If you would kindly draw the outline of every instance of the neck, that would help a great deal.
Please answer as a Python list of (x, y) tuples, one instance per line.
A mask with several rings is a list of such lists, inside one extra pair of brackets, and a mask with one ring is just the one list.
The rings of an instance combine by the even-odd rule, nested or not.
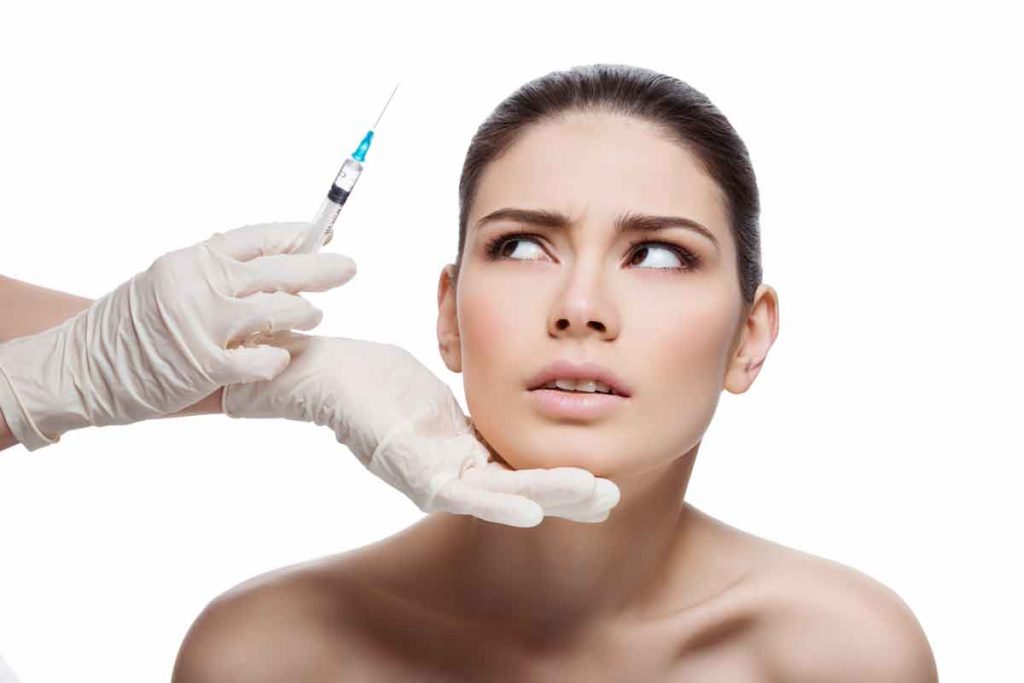
[(550, 516), (535, 528), (520, 528), (491, 523), (466, 515), (441, 515), (435, 522), (446, 528), (449, 567), (460, 578), (454, 599), (462, 613), (490, 621), (497, 620), (532, 630), (582, 625), (644, 611), (644, 605), (653, 604), (659, 587), (665, 586), (673, 552), (679, 547), (680, 525), (684, 515), (684, 497), (698, 446), (667, 465), (626, 478), (614, 477), (622, 496), (607, 520), (599, 523), (581, 523)]

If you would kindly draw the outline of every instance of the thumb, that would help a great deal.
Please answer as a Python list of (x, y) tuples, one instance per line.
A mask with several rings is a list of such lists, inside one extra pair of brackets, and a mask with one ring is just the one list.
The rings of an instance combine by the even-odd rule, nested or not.
[(249, 346), (241, 346), (223, 351), (224, 362), (223, 377), (214, 378), (218, 383), (224, 385), (272, 380), (288, 366), (291, 356), (287, 349), (268, 345)]

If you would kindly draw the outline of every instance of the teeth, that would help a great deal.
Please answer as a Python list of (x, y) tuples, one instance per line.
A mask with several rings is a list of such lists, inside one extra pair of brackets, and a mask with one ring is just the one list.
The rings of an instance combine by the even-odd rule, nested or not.
[(552, 389), (556, 388), (564, 390), (591, 393), (604, 393), (611, 394), (613, 392), (609, 386), (599, 381), (583, 379), (579, 380), (565, 379), (560, 379), (547, 383), (544, 388)]

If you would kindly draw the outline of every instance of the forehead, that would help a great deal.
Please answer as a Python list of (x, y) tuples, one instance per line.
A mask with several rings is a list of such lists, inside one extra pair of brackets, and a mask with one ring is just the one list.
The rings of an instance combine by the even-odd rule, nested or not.
[(618, 114), (598, 113), (572, 113), (562, 118), (545, 121), (527, 128), (505, 154), (488, 164), (481, 177), (469, 217), (470, 226), (487, 213), (505, 207), (550, 209), (565, 212), (576, 218), (584, 216), (591, 218), (613, 217), (626, 210), (648, 213), (686, 216), (702, 223), (713, 231), (723, 244), (727, 238), (728, 226), (721, 189), (702, 169), (697, 156), (669, 138), (665, 131), (650, 122)]

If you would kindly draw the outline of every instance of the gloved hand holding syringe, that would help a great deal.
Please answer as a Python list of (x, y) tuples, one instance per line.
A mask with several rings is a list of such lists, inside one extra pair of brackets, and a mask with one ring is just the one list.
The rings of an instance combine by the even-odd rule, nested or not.
[(332, 237), (334, 223), (361, 172), (373, 133), (372, 127), (350, 159), (346, 160), (313, 222), (257, 224), (217, 234), (198, 244), (164, 254), (150, 266), (59, 325), (0, 344), (0, 410), (12, 435), (31, 451), (54, 443), (67, 431), (90, 426), (117, 425), (180, 414), (222, 389), (221, 410), (232, 417), (280, 417), (328, 425), (369, 470), (400, 490), (424, 511), (443, 510), (516, 526), (535, 526), (547, 515), (589, 522), (601, 522), (618, 502), (618, 487), (584, 470), (566, 467), (515, 471), (494, 460), (459, 407), (449, 387), (401, 347), (354, 339), (291, 334), (290, 329), (310, 330), (320, 322), (322, 314), (297, 292), (322, 291), (344, 284), (355, 275), (355, 262), (342, 254), (317, 253)]

